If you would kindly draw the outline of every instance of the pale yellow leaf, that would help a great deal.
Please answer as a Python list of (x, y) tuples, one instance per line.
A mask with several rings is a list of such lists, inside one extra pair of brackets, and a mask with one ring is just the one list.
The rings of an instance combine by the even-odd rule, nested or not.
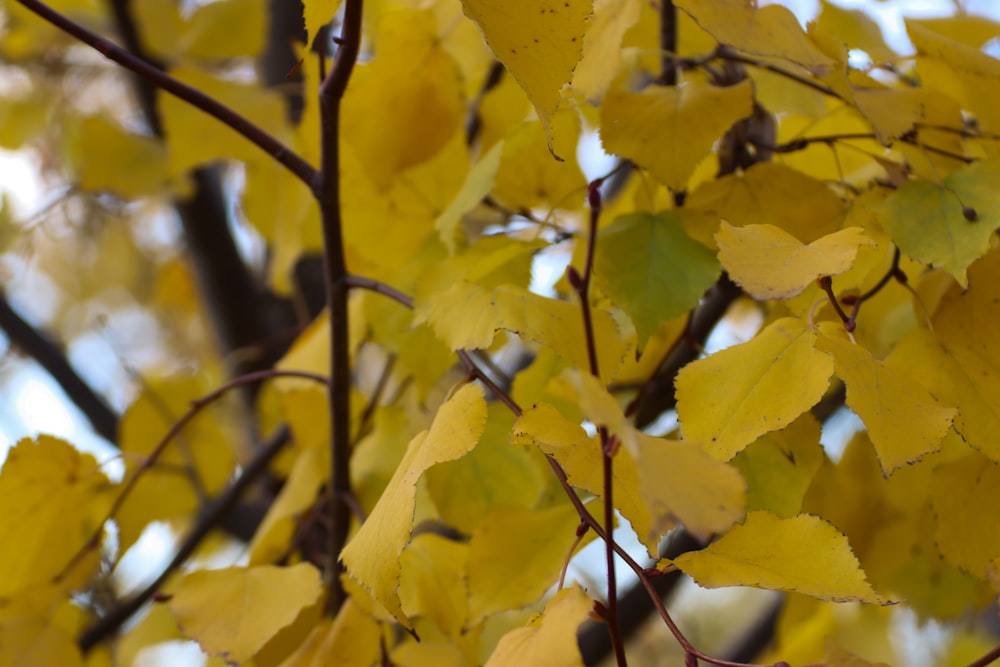
[(439, 232), (442, 241), (450, 252), (454, 253), (456, 248), (456, 238), (463, 216), (479, 204), (492, 188), (500, 165), (504, 142), (500, 141), (493, 145), (470, 169), (461, 190), (446, 210), (439, 215), (434, 224), (435, 229)]
[(934, 470), (930, 485), (930, 495), (934, 511), (938, 518), (935, 538), (943, 556), (950, 562), (979, 578), (986, 578), (990, 564), (1000, 553), (1000, 513), (992, 511), (1000, 502), (1000, 467), (981, 454), (973, 453), (956, 461), (941, 464)]
[(478, 441), (484, 429), (487, 413), (482, 388), (469, 384), (462, 387), (439, 409), (430, 429), (418, 435), (411, 441), (406, 453), (373, 510), (341, 554), (341, 558), (350, 576), (358, 582), (405, 627), (412, 627), (402, 608), (398, 595), (400, 571), (400, 555), (410, 539), (413, 524), (417, 482), (426, 470), (437, 463), (457, 459), (469, 452)]
[(849, 545), (847, 538), (829, 523), (816, 516), (804, 514), (787, 519), (782, 519), (765, 511), (756, 511), (748, 514), (744, 523), (734, 528), (717, 541), (702, 550), (681, 555), (672, 561), (703, 587), (747, 586), (796, 592), (822, 599), (841, 601), (855, 600), (883, 605), (887, 601), (873, 590)]
[(332, 622), (325, 621), (313, 629), (303, 643), (294, 653), (281, 663), (280, 667), (330, 667), (335, 660), (336, 667), (371, 667), (378, 662), (381, 652), (381, 629), (378, 622), (361, 610), (353, 598), (349, 596)]
[(278, 496), (268, 509), (263, 521), (257, 530), (249, 547), (249, 565), (265, 564), (276, 562), (286, 551), (300, 519), (317, 500), (319, 489), (330, 474), (317, 448), (307, 448), (300, 451), (289, 475)]
[(456, 640), (461, 636), (466, 621), (469, 599), (466, 581), (466, 569), (471, 545), (452, 540), (433, 533), (423, 533), (415, 536), (400, 557), (401, 571), (399, 595), (404, 612), (411, 618), (421, 616), (431, 620), (444, 635)]
[(678, 414), (684, 437), (703, 442), (708, 453), (726, 461), (763, 434), (782, 428), (818, 402), (828, 387), (834, 365), (831, 356), (814, 348), (816, 332), (797, 319), (784, 318), (771, 324), (750, 341), (721, 351), (690, 364), (680, 371), (676, 381)]
[(594, 15), (589, 23), (583, 45), (582, 57), (574, 72), (572, 83), (573, 89), (581, 94), (591, 103), (599, 103), (608, 87), (617, 74), (622, 61), (622, 40), (625, 34), (640, 18), (642, 7), (642, 0), (594, 0)]
[(577, 628), (588, 617), (593, 605), (589, 597), (576, 586), (559, 592), (547, 605), (540, 617), (536, 616), (527, 626), (510, 631), (500, 640), (485, 667), (583, 667), (576, 637)]
[(806, 245), (782, 229), (769, 225), (751, 225), (737, 228), (724, 221), (715, 237), (719, 247), (719, 259), (734, 281), (753, 297), (759, 299), (786, 299), (797, 295), (821, 276), (833, 276), (848, 270), (852, 265), (860, 246), (873, 244), (859, 227), (851, 227), (834, 233)]
[(202, 570), (189, 573), (181, 580), (168, 604), (183, 634), (199, 643), (205, 652), (238, 663), (248, 661), (280, 630), (294, 621), (299, 612), (316, 602), (323, 593), (319, 572), (311, 564), (302, 563), (289, 567), (264, 566), (250, 567), (233, 567), (216, 570)]

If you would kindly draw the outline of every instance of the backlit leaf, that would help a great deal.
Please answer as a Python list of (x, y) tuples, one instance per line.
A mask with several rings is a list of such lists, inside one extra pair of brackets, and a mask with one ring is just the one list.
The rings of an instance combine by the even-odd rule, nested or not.
[(684, 437), (703, 442), (707, 452), (726, 461), (763, 434), (782, 428), (818, 402), (827, 388), (834, 366), (830, 356), (814, 348), (816, 332), (798, 320), (786, 318), (773, 323), (748, 342), (723, 350), (683, 368), (676, 379), (678, 415)]
[(711, 252), (686, 234), (675, 212), (667, 211), (655, 215), (639, 212), (620, 217), (599, 232), (596, 248), (595, 278), (601, 291), (630, 316), (637, 330), (640, 348), (657, 328), (692, 308), (719, 276), (719, 266)]
[[(538, 600), (551, 586), (567, 559), (571, 557), (570, 549), (576, 539), (576, 530), (580, 523), (579, 515), (571, 504), (564, 503), (555, 507), (539, 510), (499, 507), (484, 518), (472, 535), (469, 545), (467, 581), (469, 592), (468, 626), (475, 626), (488, 616), (504, 610), (521, 608)], [(585, 542), (595, 537), (592, 530)]]
[(641, 0), (594, 0), (594, 14), (589, 23), (583, 45), (582, 59), (573, 74), (572, 87), (591, 102), (599, 102), (613, 79), (617, 75), (621, 62), (621, 45), (625, 32), (639, 20), (642, 7)]
[(169, 603), (170, 608), (185, 636), (197, 641), (206, 653), (223, 657), (228, 661), (239, 663), (249, 660), (280, 630), (292, 622), (300, 611), (316, 602), (323, 593), (318, 571), (311, 564), (301, 563), (286, 568), (271, 566), (237, 567), (189, 572), (180, 582)]
[(528, 626), (510, 631), (503, 636), (487, 662), (485, 667), (582, 667), (583, 664), (577, 644), (576, 633), (579, 626), (588, 616), (592, 607), (592, 600), (576, 586), (561, 591), (547, 604), (543, 613), (533, 618)]
[(826, 322), (820, 324), (821, 335), (816, 347), (833, 355), (836, 375), (842, 379), (847, 387), (847, 404), (864, 422), (877, 452), (884, 473), (889, 474), (899, 467), (939, 448), (941, 440), (950, 427), (956, 411), (938, 404), (934, 397), (913, 380), (903, 374), (903, 369), (889, 367), (886, 363), (877, 360), (864, 348), (849, 341), (839, 325)]
[(551, 151), (553, 144), (553, 133), (550, 127), (550, 121), (560, 101), (560, 88), (571, 80), (574, 69), (581, 58), (587, 19), (592, 14), (593, 0), (462, 0), (465, 12), (480, 28), (497, 58), (515, 78), (527, 94), (540, 117)]
[(459, 229), (462, 216), (479, 204), (492, 188), (499, 168), (504, 142), (498, 142), (483, 155), (475, 165), (471, 167), (460, 192), (445, 211), (435, 221), (434, 226), (441, 236), (442, 241), (450, 252), (454, 252), (456, 245), (456, 235)]
[[(0, 597), (9, 598), (21, 591), (46, 584), (60, 575), (96, 532), (110, 507), (110, 484), (91, 455), (81, 453), (65, 442), (50, 436), (39, 436), (35, 441), (23, 439), (10, 450), (0, 472), (0, 505), (6, 509), (0, 513), (0, 542), (18, 547), (0, 550), (0, 572), (6, 573), (0, 579)], [(86, 571), (97, 563), (77, 564)]]
[(710, 152), (713, 145), (737, 120), (749, 116), (752, 110), (752, 86), (748, 80), (729, 87), (719, 87), (693, 81), (677, 87), (651, 85), (641, 92), (631, 92), (618, 89), (609, 91), (601, 108), (601, 140), (606, 151), (632, 160), (638, 165), (648, 170), (663, 184), (675, 191), (684, 190), (695, 168)]
[(413, 524), (417, 482), (426, 470), (437, 463), (457, 459), (469, 452), (477, 443), (485, 425), (486, 407), (482, 390), (474, 384), (462, 386), (438, 411), (431, 428), (412, 439), (404, 457), (375, 507), (341, 554), (341, 559), (351, 577), (364, 586), (379, 603), (392, 613), (402, 625), (412, 627), (402, 609), (397, 592), (400, 574), (400, 555), (409, 541)]
[(885, 600), (873, 590), (852, 551), (845, 536), (821, 518), (806, 513), (785, 520), (764, 511), (755, 511), (748, 514), (744, 522), (704, 549), (679, 556), (673, 562), (702, 586), (709, 588), (732, 586), (750, 586), (795, 592), (823, 599), (841, 601), (856, 600), (876, 604), (885, 604)]
[(880, 212), (879, 220), (901, 250), (911, 257), (925, 263), (943, 268), (955, 277), (963, 287), (967, 284), (966, 271), (970, 264), (986, 253), (993, 230), (1000, 226), (1000, 198), (994, 185), (1000, 177), (1000, 161), (986, 160), (958, 169), (947, 176), (942, 186), (923, 180), (910, 181), (889, 198)]
[(719, 259), (733, 280), (756, 299), (785, 299), (795, 296), (821, 276), (839, 274), (851, 268), (860, 245), (871, 244), (859, 227), (851, 227), (826, 236), (807, 245), (781, 229), (770, 225), (752, 225), (735, 228), (724, 221), (715, 238), (719, 246)]

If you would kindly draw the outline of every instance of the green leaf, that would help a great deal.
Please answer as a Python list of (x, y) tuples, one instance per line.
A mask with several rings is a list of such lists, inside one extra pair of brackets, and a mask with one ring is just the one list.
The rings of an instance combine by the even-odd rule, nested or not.
[(641, 349), (650, 335), (662, 325), (693, 307), (719, 276), (720, 268), (712, 252), (686, 235), (676, 212), (666, 211), (656, 214), (637, 212), (621, 216), (599, 233), (595, 263), (595, 278), (600, 289), (633, 320)]

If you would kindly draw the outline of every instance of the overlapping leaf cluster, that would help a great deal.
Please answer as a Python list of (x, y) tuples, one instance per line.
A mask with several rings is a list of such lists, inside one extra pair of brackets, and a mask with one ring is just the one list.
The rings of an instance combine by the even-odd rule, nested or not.
[[(278, 379), (259, 394), (255, 419), (262, 429), (287, 422), (293, 442), (271, 468), (281, 486), (236, 566), (176, 573), (160, 588), (161, 601), (115, 639), (84, 656), (73, 640), (118, 596), (115, 571), (151, 522), (168, 521), (182, 532), (249, 459), (232, 404), (210, 406), (147, 468), (148, 455), (193, 400), (211, 390), (221, 373), (201, 334), (173, 321), (173, 336), (202, 342), (192, 358), (202, 371), (148, 382), (123, 417), (120, 440), (125, 480), (111, 481), (94, 459), (51, 437), (21, 442), (10, 452), (0, 479), (0, 664), (129, 664), (141, 650), (174, 638), (194, 639), (210, 657), (259, 665), (577, 665), (581, 659), (574, 636), (602, 592), (573, 585), (550, 594), (580, 542), (581, 512), (554, 475), (551, 461), (595, 516), (606, 494), (654, 562), (663, 536), (681, 528), (707, 542), (704, 549), (659, 562), (660, 569), (679, 568), (705, 587), (750, 586), (789, 592), (770, 660), (862, 665), (850, 651), (893, 661), (886, 604), (897, 600), (924, 617), (951, 620), (996, 598), (1000, 580), (1000, 347), (1000, 256), (995, 233), (1000, 223), (1000, 64), (981, 50), (1000, 26), (974, 16), (906, 21), (915, 56), (895, 54), (866, 15), (823, 2), (819, 16), (803, 29), (787, 9), (743, 0), (676, 0), (679, 47), (663, 53), (658, 6), (643, 0), (384, 0), (365, 3), (365, 54), (348, 86), (341, 117), (342, 206), (349, 270), (412, 296), (412, 310), (375, 292), (354, 292), (351, 304), (354, 417), (351, 474), (357, 520), (347, 549), (334, 556), (316, 547), (330, 462), (326, 388), (304, 379)], [(167, 198), (188, 193), (190, 169), (221, 158), (239, 163), (243, 186), (236, 205), (251, 233), (269, 248), (269, 285), (289, 294), (297, 259), (322, 247), (318, 213), (307, 187), (219, 122), (173, 98), (159, 98), (165, 141), (148, 136), (111, 104), (67, 104), (55, 72), (42, 72), (46, 84), (0, 100), (0, 145), (15, 148), (38, 142), (64, 153), (66, 174), (79, 192), (136, 200), (127, 213), (161, 210)], [(182, 11), (175, 2), (143, 0), (134, 4), (142, 40), (173, 76), (228, 103), (312, 162), (319, 160), (318, 57), (302, 49), (306, 108), (297, 123), (288, 120), (280, 93), (247, 80), (245, 66), (263, 48), (264, 2), (221, 0)], [(672, 350), (685, 343), (703, 295), (727, 276), (743, 290), (739, 309), (759, 313), (763, 325), (747, 341), (688, 363), (675, 378), (678, 431), (656, 438), (634, 425), (632, 404)], [(10, 2), (2, 53), (17, 64), (67, 47), (67, 39)], [(595, 132), (620, 165), (607, 182), (597, 236), (588, 239), (587, 183), (576, 156), (581, 135)], [(154, 265), (159, 288), (138, 301), (198, 315), (185, 268), (170, 254)], [(278, 368), (326, 373), (328, 323), (321, 317), (302, 332)], [(834, 456), (820, 445), (822, 406), (840, 402), (864, 425)], [(577, 276), (593, 270), (591, 341), (572, 280), (533, 291), (533, 275), (568, 263)], [(342, 561), (349, 600), (333, 619), (324, 618), (320, 570)], [(337, 14), (337, 1), (306, 0), (304, 21), (310, 40)], [(84, 23), (101, 25), (105, 8), (82, 0), (52, 2)], [(141, 239), (139, 221), (133, 233), (105, 225), (97, 252)], [(483, 364), (492, 386), (469, 384), (455, 353)], [(610, 489), (601, 477), (604, 433), (616, 444)], [(41, 265), (56, 274), (58, 247), (47, 243)], [(845, 600), (873, 605), (851, 616), (837, 611)], [(484, 87), (497, 60), (508, 74)]]

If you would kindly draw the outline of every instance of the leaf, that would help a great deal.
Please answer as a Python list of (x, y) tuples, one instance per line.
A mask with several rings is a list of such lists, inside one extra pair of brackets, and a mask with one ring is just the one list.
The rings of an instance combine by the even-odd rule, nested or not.
[(299, 612), (316, 602), (323, 593), (318, 571), (311, 564), (302, 563), (289, 567), (264, 566), (238, 567), (190, 572), (180, 582), (168, 604), (185, 636), (197, 641), (206, 653), (221, 657), (234, 664), (244, 663), (251, 658), (280, 630), (294, 621)]
[(965, 441), (995, 461), (1000, 462), (1000, 446), (995, 435), (1000, 431), (1000, 404), (996, 399), (1000, 394), (1000, 370), (971, 349), (960, 345), (942, 343), (933, 333), (923, 329), (914, 329), (894, 349), (889, 359), (907, 370), (910, 376), (938, 399), (942, 406), (958, 408), (952, 424)]
[(751, 225), (736, 228), (724, 222), (715, 237), (719, 247), (719, 260), (734, 281), (753, 297), (759, 299), (786, 299), (797, 295), (821, 276), (833, 276), (848, 270), (852, 266), (860, 245), (873, 245), (861, 228), (851, 227), (826, 236), (807, 245), (781, 229), (770, 225)]
[(550, 150), (553, 146), (552, 117), (560, 102), (560, 89), (571, 80), (574, 70), (582, 55), (587, 20), (592, 12), (593, 0), (462, 0), (466, 15), (477, 24), (497, 58), (513, 76), (524, 90), (537, 112), (545, 132)]
[[(714, 224), (720, 218), (735, 226), (760, 225), (772, 225), (786, 231), (804, 243), (810, 243), (839, 230), (845, 214), (845, 204), (826, 184), (791, 167), (775, 163), (758, 163), (742, 173), (727, 175), (719, 179), (705, 182), (692, 192), (685, 204), (685, 210), (694, 210), (715, 216)], [(710, 241), (715, 230), (714, 226), (706, 235)]]
[[(743, 518), (746, 499), (746, 485), (741, 475), (736, 469), (709, 456), (697, 442), (662, 439), (640, 434), (638, 468), (643, 497), (657, 521), (655, 528), (664, 526), (663, 517), (673, 517), (682, 523), (689, 532), (704, 539), (715, 533), (724, 531)], [(641, 538), (645, 544), (655, 544), (667, 531), (661, 529)]]
[(752, 86), (748, 80), (729, 87), (718, 87), (694, 81), (677, 87), (652, 85), (637, 93), (617, 89), (609, 92), (601, 108), (601, 141), (607, 152), (630, 159), (653, 174), (656, 179), (674, 191), (684, 190), (696, 166), (709, 155), (713, 145), (735, 122), (750, 115), (752, 111)]
[(337, 667), (370, 667), (379, 661), (380, 653), (381, 628), (378, 622), (361, 610), (353, 597), (348, 597), (332, 622), (325, 621), (314, 627), (306, 639), (293, 654), (281, 663), (280, 667), (326, 667), (329, 663), (331, 656), (336, 656)]
[(818, 402), (828, 386), (834, 364), (830, 356), (814, 348), (816, 332), (796, 319), (785, 318), (772, 323), (749, 342), (723, 350), (683, 368), (676, 379), (678, 417), (685, 438), (704, 442), (707, 453), (726, 461), (763, 434), (782, 428)]
[(1000, 554), (1000, 514), (982, 509), (996, 507), (1000, 499), (1000, 467), (980, 454), (974, 453), (961, 459), (939, 465), (932, 474), (930, 492), (934, 510), (938, 518), (935, 539), (945, 559), (981, 579), (986, 578), (991, 562)]
[(486, 667), (582, 667), (583, 663), (576, 639), (577, 628), (588, 616), (592, 608), (592, 600), (576, 586), (561, 591), (547, 604), (542, 614), (533, 618), (528, 626), (510, 631), (501, 638), (494, 651), (486, 663)]
[(986, 253), (993, 230), (1000, 226), (1000, 198), (994, 185), (1000, 177), (1000, 160), (984, 160), (959, 169), (948, 175), (941, 186), (922, 180), (910, 181), (889, 198), (879, 213), (879, 221), (902, 251), (918, 261), (945, 269), (964, 287), (968, 284), (966, 274), (968, 266)]
[(640, 350), (656, 329), (695, 306), (703, 294), (718, 279), (719, 267), (711, 252), (686, 234), (675, 211), (666, 211), (655, 215), (639, 212), (618, 217), (613, 223), (600, 231), (596, 245), (595, 276), (599, 289), (628, 314), (636, 327)]
[[(65, 442), (50, 436), (39, 436), (36, 440), (22, 439), (8, 453), (0, 474), (0, 506), (6, 509), (0, 513), (0, 543), (10, 547), (0, 551), (0, 598), (10, 598), (21, 592), (49, 583), (62, 573), (97, 531), (110, 508), (112, 486), (92, 456), (81, 453)], [(89, 578), (98, 564), (92, 559), (77, 564), (70, 582), (79, 584), (79, 577)], [(36, 632), (49, 632), (40, 626)]]
[(162, 189), (166, 181), (167, 149), (155, 138), (127, 132), (117, 123), (102, 115), (84, 117), (69, 140), (66, 150), (68, 160), (76, 173), (81, 189), (96, 192), (111, 192), (122, 197), (132, 198), (153, 194)]
[(847, 404), (864, 422), (878, 455), (883, 472), (887, 475), (906, 463), (911, 463), (928, 453), (937, 450), (956, 413), (955, 409), (940, 406), (933, 396), (897, 369), (873, 358), (870, 352), (848, 340), (839, 325), (826, 322), (820, 324), (821, 334), (816, 347), (833, 355), (836, 375), (843, 380), (847, 388)]
[(499, 169), (504, 143), (500, 141), (493, 145), (469, 171), (461, 190), (446, 210), (440, 214), (433, 224), (439, 233), (442, 241), (452, 254), (456, 249), (456, 237), (463, 216), (479, 204), (492, 188)]
[[(469, 543), (467, 582), (469, 591), (468, 628), (477, 625), (489, 616), (505, 610), (522, 608), (540, 599), (557, 578), (563, 565), (571, 556), (570, 549), (576, 541), (576, 532), (581, 520), (572, 504), (565, 502), (554, 507), (535, 510), (499, 507), (485, 517), (473, 533)], [(582, 544), (594, 539), (591, 531)]]
[(470, 545), (454, 541), (433, 533), (422, 533), (414, 537), (401, 556), (401, 574), (399, 595), (404, 612), (411, 617), (421, 616), (430, 619), (446, 637), (457, 640), (462, 634), (470, 604), (466, 581), (466, 570), (470, 553)]
[(880, 662), (877, 663), (868, 661), (830, 642), (827, 648), (827, 663), (828, 667), (892, 667), (886, 663)]
[(483, 432), (487, 415), (482, 389), (469, 383), (455, 393), (438, 411), (429, 430), (417, 435), (410, 443), (406, 453), (370, 515), (342, 552), (341, 559), (351, 577), (359, 583), (406, 628), (413, 628), (402, 609), (397, 592), (400, 574), (400, 555), (410, 539), (413, 524), (417, 482), (426, 470), (435, 464), (460, 458), (474, 447)]
[(881, 28), (874, 19), (861, 9), (849, 9), (838, 6), (827, 0), (822, 0), (820, 13), (816, 20), (809, 24), (809, 35), (814, 38), (818, 34), (824, 39), (837, 40), (849, 49), (861, 49), (876, 63), (888, 62), (896, 57), (895, 52), (885, 43)]
[(534, 507), (545, 488), (544, 471), (528, 450), (510, 445), (507, 440), (514, 419), (507, 407), (497, 402), (491, 404), (485, 432), (477, 445), (471, 452), (460, 459), (439, 464), (428, 470), (426, 475), (428, 490), (442, 518), (447, 524), (464, 533), (471, 534), (482, 518), (494, 508), (502, 505), (527, 508)]
[(434, 17), (430, 12), (401, 10), (382, 14), (377, 27), (378, 50), (372, 63), (356, 67), (343, 100), (341, 135), (345, 144), (352, 148), (367, 174), (379, 190), (384, 190), (399, 173), (425, 161), (441, 150), (459, 128), (464, 110), (457, 65), (441, 46)]
[(824, 459), (823, 449), (820, 445), (820, 424), (811, 414), (805, 413), (782, 430), (766, 434), (740, 452), (732, 461), (732, 465), (740, 471), (747, 484), (747, 510), (766, 510), (782, 518), (788, 518), (800, 512), (805, 494)]
[(249, 547), (249, 566), (277, 562), (286, 552), (295, 532), (299, 520), (317, 500), (320, 488), (328, 476), (328, 467), (317, 448), (307, 448), (300, 452), (285, 483), (274, 502), (270, 505), (263, 521), (258, 528)]
[(672, 561), (702, 587), (749, 586), (800, 593), (825, 600), (844, 601), (855, 600), (873, 604), (886, 604), (886, 600), (877, 594), (867, 581), (844, 535), (820, 517), (803, 514), (785, 520), (763, 510), (748, 513), (744, 522), (704, 549), (684, 554)]
[(582, 58), (573, 73), (572, 88), (594, 104), (599, 103), (618, 71), (622, 60), (622, 41), (625, 34), (640, 18), (642, 7), (641, 0), (595, 0), (593, 17), (589, 22), (583, 44)]
[(783, 59), (802, 66), (820, 76), (830, 71), (836, 66), (836, 62), (815, 45), (806, 35), (795, 16), (787, 7), (772, 5), (758, 8), (747, 0), (676, 0), (676, 6), (691, 16), (701, 28), (712, 35), (720, 43), (754, 55)]

